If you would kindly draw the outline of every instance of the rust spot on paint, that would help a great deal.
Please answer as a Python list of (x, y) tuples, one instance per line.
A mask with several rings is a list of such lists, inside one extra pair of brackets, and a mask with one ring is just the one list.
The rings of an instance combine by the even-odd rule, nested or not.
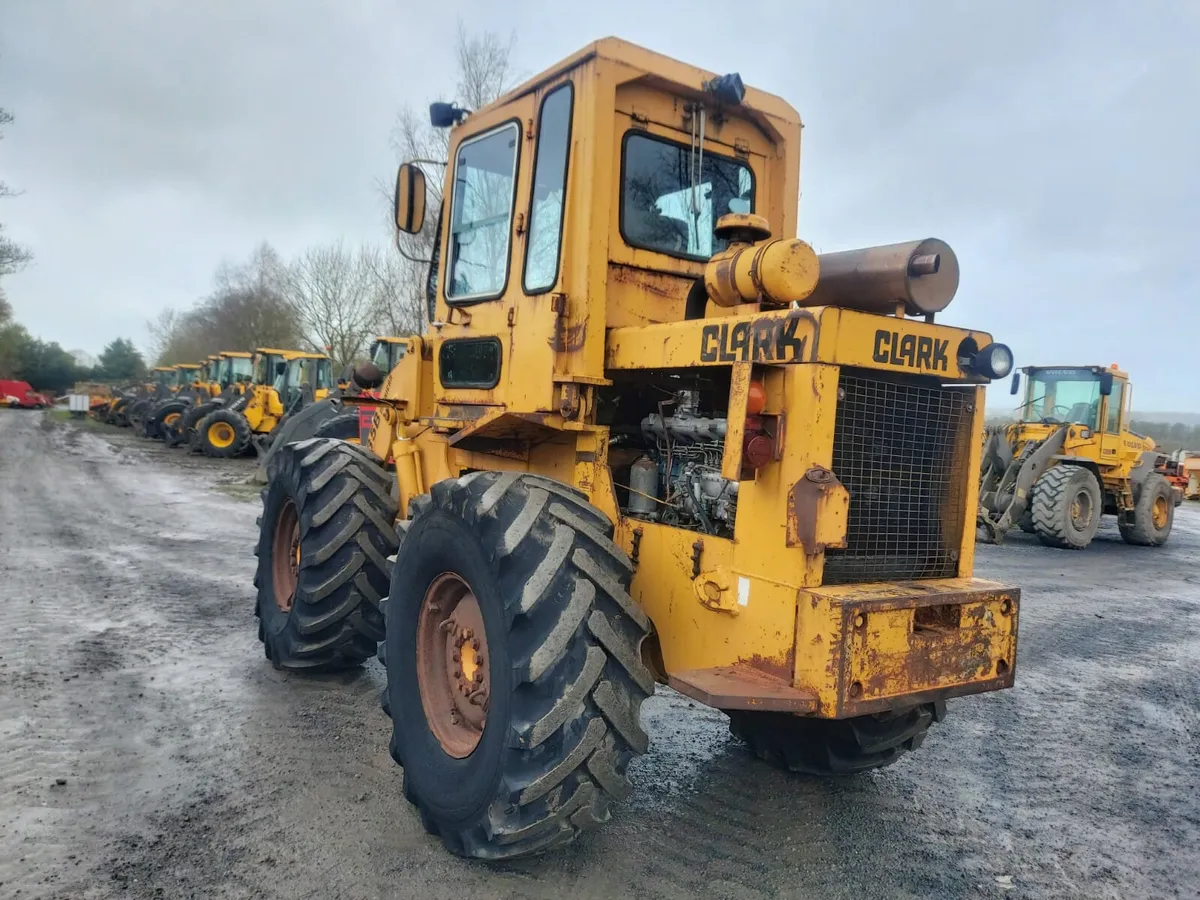
[(569, 325), (557, 329), (554, 335), (549, 342), (550, 347), (556, 352), (574, 352), (580, 350), (583, 346), (585, 341), (587, 328), (585, 322)]

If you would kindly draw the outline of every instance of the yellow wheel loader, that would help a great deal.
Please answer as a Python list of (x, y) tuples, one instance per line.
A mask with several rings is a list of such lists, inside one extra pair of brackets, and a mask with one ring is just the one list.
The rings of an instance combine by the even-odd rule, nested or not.
[(167, 396), (156, 399), (144, 412), (142, 424), (142, 436), (163, 441), (172, 433), (188, 409), (193, 408), (205, 393), (202, 380), (205, 374), (205, 363), (186, 363), (173, 366), (173, 375)]
[(146, 414), (157, 403), (170, 397), (177, 377), (175, 368), (171, 366), (157, 366), (150, 370), (151, 380), (137, 387), (123, 398), (125, 402), (117, 401), (114, 405), (115, 424), (132, 428), (139, 433), (143, 431)]
[[(430, 119), (451, 131), (428, 295), (431, 323), (382, 382), (367, 446), (318, 438), (283, 445), (271, 461), (256, 556), (258, 630), (268, 658), (280, 668), (328, 672), (363, 663), (383, 641), (393, 753), (424, 827), (456, 854), (487, 859), (518, 857), (561, 845), (604, 820), (631, 789), (628, 764), (649, 749), (639, 710), (658, 682), (729, 714), (731, 728), (759, 757), (805, 774), (853, 773), (887, 765), (919, 746), (950, 698), (1011, 687), (1015, 671), (1019, 590), (972, 576), (985, 385), (1011, 372), (1012, 353), (985, 333), (939, 321), (959, 283), (955, 253), (938, 239), (820, 255), (796, 237), (801, 119), (782, 99), (615, 39), (594, 43), (479, 111), (435, 103)], [(394, 209), (399, 230), (416, 234), (425, 222), (425, 171), (411, 163), (399, 170)]]
[[(1067, 549), (1085, 549), (1096, 535), (1102, 515), (1116, 515), (1120, 534), (1128, 544), (1160, 546), (1170, 537), (1177, 494), (1167, 478), (1157, 470), (1160, 458), (1153, 440), (1128, 430), (1131, 387), (1127, 374), (1114, 366), (1024, 367), (1025, 391), (1017, 422), (995, 430), (985, 446), (982, 464), (978, 523), (982, 539), (998, 544), (1014, 525), (1038, 537), (1044, 545)], [(1012, 394), (1020, 392), (1020, 373), (1013, 374)]]
[(238, 351), (222, 351), (209, 358), (207, 375), (203, 377), (202, 389), (196, 392), (194, 405), (186, 409), (182, 416), (165, 430), (165, 439), (169, 446), (185, 445), (196, 449), (196, 429), (199, 422), (213, 411), (233, 405), (241, 398), (252, 376), (253, 353)]
[(267, 452), (276, 429), (287, 416), (296, 414), (305, 407), (328, 396), (332, 386), (332, 363), (326, 354), (295, 350), (259, 348), (254, 355), (251, 379), (243, 395), (232, 404), (213, 410), (196, 424), (196, 444), (207, 456), (227, 459), (240, 455), (252, 447), (261, 454)]

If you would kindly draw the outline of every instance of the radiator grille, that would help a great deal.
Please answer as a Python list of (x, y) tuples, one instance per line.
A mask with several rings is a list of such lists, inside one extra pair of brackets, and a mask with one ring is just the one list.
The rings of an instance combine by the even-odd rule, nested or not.
[(847, 548), (826, 550), (823, 582), (828, 584), (949, 577), (957, 575), (957, 561), (964, 520), (967, 470), (974, 390), (844, 369), (839, 380), (832, 469), (850, 493)]

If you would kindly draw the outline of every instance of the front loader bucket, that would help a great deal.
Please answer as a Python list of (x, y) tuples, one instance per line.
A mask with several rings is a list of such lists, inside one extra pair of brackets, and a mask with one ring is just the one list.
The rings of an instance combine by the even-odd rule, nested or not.
[(983, 453), (977, 522), (979, 539), (986, 543), (999, 544), (1012, 526), (1019, 522), (1029, 506), (1031, 489), (1036, 481), (1050, 465), (1056, 455), (1062, 451), (1068, 427), (1062, 424), (1053, 434), (1039, 442), (1029, 441), (1015, 457), (1004, 431), (999, 430), (991, 435)]
[(332, 400), (327, 398), (309, 405), (294, 414), (288, 416), (269, 434), (256, 438), (254, 445), (259, 460), (254, 475), (254, 481), (265, 484), (268, 479), (267, 474), (270, 461), (278, 449), (288, 444), (311, 438), (322, 424), (336, 415), (340, 409)]

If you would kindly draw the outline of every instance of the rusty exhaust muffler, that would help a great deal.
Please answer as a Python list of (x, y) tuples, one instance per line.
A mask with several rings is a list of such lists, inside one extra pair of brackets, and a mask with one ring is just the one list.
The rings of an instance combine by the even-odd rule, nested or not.
[(836, 306), (869, 312), (891, 314), (903, 303), (906, 314), (916, 316), (936, 313), (947, 307), (955, 295), (959, 281), (959, 265), (953, 250), (943, 241), (930, 239), (818, 255), (819, 275), (815, 289), (799, 303), (803, 306)]

